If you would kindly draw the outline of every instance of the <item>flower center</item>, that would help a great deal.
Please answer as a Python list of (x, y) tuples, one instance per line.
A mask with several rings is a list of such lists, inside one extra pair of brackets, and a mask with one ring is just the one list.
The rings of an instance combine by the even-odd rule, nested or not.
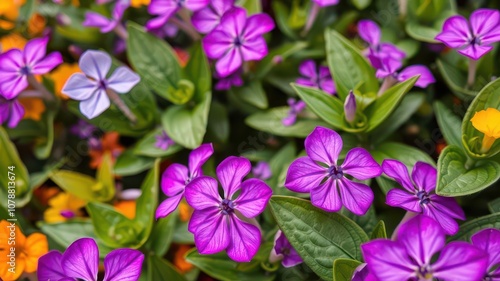
[(26, 76), (30, 74), (31, 72), (31, 71), (30, 67), (26, 66), (24, 66), (19, 69), (21, 70), (19, 70), (21, 75), (25, 75)]
[(433, 276), (432, 275), (432, 271), (429, 265), (423, 265), (418, 269), (416, 273), (417, 273), (417, 278), (418, 276), (419, 280), (432, 280)]
[(105, 80), (101, 80), (100, 82), (99, 80), (99, 88), (105, 90), (107, 89), (107, 84)]
[(473, 37), (469, 39), (469, 43), (472, 45), (479, 45), (481, 44), (480, 40), (481, 39), (476, 36), (473, 36)]
[(233, 201), (228, 199), (224, 199), (219, 206), (220, 211), (225, 215), (229, 215), (233, 213), (234, 211), (234, 205)]
[(328, 168), (328, 176), (334, 179), (341, 179), (343, 176), (343, 172), (341, 167), (339, 166), (332, 166)]
[(180, 8), (182, 8), (184, 5), (185, 0), (177, 0), (177, 6)]
[(241, 47), (243, 44), (243, 39), (239, 37), (236, 37), (234, 41), (234, 45), (237, 47)]
[(64, 210), (60, 212), (60, 215), (65, 218), (70, 219), (74, 217), (75, 217), (75, 213), (73, 211), (69, 210)]
[(421, 205), (425, 205), (431, 202), (430, 198), (428, 193), (424, 191), (420, 191), (418, 192), (417, 192), (416, 196), (419, 198), (420, 202)]

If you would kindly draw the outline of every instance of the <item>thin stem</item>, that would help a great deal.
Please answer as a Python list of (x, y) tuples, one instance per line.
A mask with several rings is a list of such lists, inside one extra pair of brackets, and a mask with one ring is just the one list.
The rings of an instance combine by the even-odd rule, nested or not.
[(119, 109), (131, 122), (135, 124), (137, 122), (137, 118), (119, 96), (117, 93), (112, 90), (108, 88), (106, 91), (107, 95), (110, 99)]
[(395, 229), (391, 237), (392, 240), (396, 240), (398, 231), (401, 226), (408, 221), (418, 215), (418, 213), (407, 211), (404, 217), (403, 217), (401, 221)]
[(406, 16), (408, 4), (408, 0), (398, 0), (399, 6), (399, 12), (400, 18), (405, 18)]
[(313, 2), (309, 16), (303, 31), (301, 32), (301, 36), (305, 36), (308, 34), (314, 23), (321, 8), (319, 5)]
[(40, 84), (32, 74), (28, 74), (30, 75), (27, 75), (27, 79), (30, 86), (40, 93), (40, 97), (49, 101), (53, 101), (54, 100), (54, 96), (46, 89), (44, 85)]
[(394, 85), (397, 81), (394, 77), (391, 76), (387, 76), (384, 80), (377, 94), (378, 97), (382, 96), (384, 92)]
[(467, 88), (470, 89), (474, 86), (477, 68), (477, 60), (472, 60), (474, 59), (469, 58), (468, 76), (467, 83)]
[(126, 41), (128, 38), (128, 33), (124, 26), (120, 23), (118, 23), (114, 29), (114, 32), (122, 39)]
[(468, 158), (465, 164), (464, 165), (465, 169), (469, 170), (475, 166), (476, 160), (472, 158), (468, 157)]
[(170, 18), (170, 21), (177, 26), (178, 26), (178, 28), (182, 30), (191, 37), (193, 41), (197, 41), (201, 39), (201, 37), (199, 34), (189, 22), (189, 24), (175, 17), (171, 17), (173, 18)]

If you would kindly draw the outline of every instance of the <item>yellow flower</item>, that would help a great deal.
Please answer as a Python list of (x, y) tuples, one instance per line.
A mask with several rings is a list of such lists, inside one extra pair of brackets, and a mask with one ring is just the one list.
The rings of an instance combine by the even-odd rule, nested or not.
[(134, 200), (125, 200), (123, 201), (119, 201), (114, 204), (115, 209), (121, 213), (126, 217), (130, 219), (134, 219), (136, 214), (136, 201)]
[(37, 121), (41, 120), (41, 117), (46, 108), (44, 102), (39, 98), (19, 98), (20, 103), (22, 104), (25, 110), (25, 113), (23, 119), (31, 119)]
[(18, 33), (12, 33), (7, 35), (0, 38), (0, 48), (1, 52), (5, 52), (11, 49), (18, 49), (22, 50), (28, 41)]
[(25, 0), (1, 0), (0, 3), (0, 17), (3, 18), (0, 22), (0, 28), (3, 29), (7, 30), (11, 29), (15, 27), (15, 25), (14, 21), (18, 18), (20, 9), (21, 7), (25, 2)]
[(76, 73), (81, 72), (81, 71), (77, 63), (69, 64), (71, 63), (64, 63), (59, 66), (53, 71), (49, 74), (50, 78), (54, 81), (55, 94), (63, 99), (68, 99), (68, 97), (62, 93), (62, 89), (64, 86), (66, 82), (72, 74)]
[[(23, 272), (32, 273), (37, 270), (38, 260), (41, 256), (48, 252), (48, 244), (46, 236), (40, 233), (34, 233), (26, 237), (21, 231), (18, 225), (2, 220), (0, 223), (0, 280), (9, 281), (17, 280)], [(10, 263), (11, 259), (12, 260), (16, 261), (12, 264), (16, 267), (13, 270)], [(9, 255), (15, 256), (12, 259)]]
[(44, 221), (51, 223), (59, 222), (63, 222), (74, 217), (83, 215), (81, 208), (85, 206), (86, 202), (83, 200), (69, 193), (62, 192), (57, 195), (48, 201), (50, 207), (45, 211), (44, 216)]
[(476, 129), (484, 134), (481, 151), (482, 153), (486, 153), (491, 147), (496, 139), (500, 138), (500, 110), (493, 108), (486, 108), (488, 109), (476, 112), (471, 120), (472, 124)]
[(139, 8), (144, 5), (145, 6), (150, 4), (151, 0), (131, 0), (131, 6), (135, 8)]

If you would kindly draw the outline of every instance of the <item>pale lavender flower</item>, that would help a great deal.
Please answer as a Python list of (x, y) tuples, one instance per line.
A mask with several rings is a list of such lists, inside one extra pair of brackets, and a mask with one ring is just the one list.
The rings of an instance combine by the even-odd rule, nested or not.
[(175, 144), (175, 142), (169, 137), (165, 131), (162, 131), (159, 135), (155, 136), (156, 140), (155, 147), (160, 148), (158, 149), (166, 150), (171, 146)]
[(77, 123), (71, 126), (70, 131), (73, 134), (77, 136), (82, 139), (88, 139), (93, 136), (93, 134), (97, 131), (97, 127), (81, 119), (79, 119)]
[(274, 246), (271, 252), (270, 256), (270, 260), (274, 261), (281, 260), (282, 265), (287, 268), (295, 266), (303, 262), (302, 258), (300, 256), (290, 243), (282, 231), (278, 230), (277, 234), (276, 234), (274, 242)]
[(484, 251), (488, 254), (488, 264), (482, 280), (485, 281), (500, 281), (500, 230), (491, 228), (487, 228), (476, 233), (471, 237), (471, 241), (473, 245)]
[(335, 94), (336, 92), (335, 85), (332, 77), (330, 73), (329, 68), (325, 66), (321, 66), (317, 67), (316, 63), (312, 60), (305, 60), (299, 67), (299, 72), (303, 77), (298, 78), (296, 81), (297, 84), (305, 86), (314, 87), (322, 90), (330, 94)]
[(419, 75), (420, 76), (414, 85), (421, 88), (425, 88), (436, 81), (430, 70), (426, 66), (422, 65), (415, 65), (409, 66), (400, 71), (399, 70), (402, 66), (402, 62), (389, 57), (387, 57), (380, 60), (381, 66), (377, 69), (376, 76), (378, 78), (385, 78), (389, 77), (393, 78), (397, 81), (402, 82), (414, 76)]
[[(431, 218), (424, 215), (419, 215), (402, 225), (398, 232), (396, 241), (385, 239), (377, 239), (361, 245), (362, 253), (371, 274), (375, 275), (379, 280), (390, 281), (440, 280), (447, 281), (481, 281), (488, 264), (488, 254), (476, 247), (465, 242), (452, 242), (445, 246), (445, 235), (439, 224)], [(440, 251), (439, 258), (435, 261), (431, 258)]]
[(113, 31), (121, 22), (123, 15), (125, 11), (130, 5), (130, 0), (117, 0), (113, 9), (111, 19), (108, 18), (98, 13), (94, 12), (89, 12), (85, 13), (85, 19), (82, 25), (86, 27), (94, 27), (99, 28), (102, 33), (107, 33)]
[[(51, 251), (39, 258), (38, 263), (37, 276), (39, 281), (50, 281), (54, 280), (65, 281), (75, 280), (90, 281), (98, 281), (99, 261), (99, 251), (96, 242), (91, 238), (81, 238), (72, 243), (62, 255), (59, 251)], [(144, 255), (139, 250), (127, 249), (117, 249), (112, 251), (105, 257), (104, 262), (105, 275), (103, 281), (137, 281), (141, 274)]]
[(212, 0), (209, 5), (204, 8), (200, 10), (195, 12), (191, 18), (193, 26), (202, 34), (206, 34), (210, 32), (219, 25), (222, 16), (234, 6), (234, 0)]
[(292, 126), (296, 121), (298, 114), (299, 114), (305, 109), (306, 105), (302, 100), (297, 100), (293, 98), (289, 98), (288, 101), (287, 101), (290, 107), (289, 111), (287, 115), (287, 116), (282, 119), (282, 124), (285, 126)]
[(253, 167), (252, 172), (252, 174), (257, 178), (262, 180), (266, 180), (272, 177), (272, 172), (269, 163), (268, 163), (264, 161), (260, 161)]
[(149, 30), (157, 29), (165, 25), (169, 19), (177, 13), (180, 9), (185, 8), (189, 10), (194, 12), (202, 9), (207, 6), (211, 2), (208, 0), (152, 0), (148, 8), (148, 12), (153, 15), (158, 16), (152, 19), (147, 22), (146, 27)]
[(247, 18), (247, 13), (245, 9), (236, 7), (224, 14), (221, 20), (219, 26), (209, 33), (203, 40), (203, 46), (208, 58), (217, 60), (216, 65), (217, 74), (221, 77), (226, 77), (233, 73), (242, 66), (243, 61), (260, 60), (266, 56), (268, 52), (267, 45), (263, 35), (274, 28), (274, 23), (271, 17), (263, 13), (253, 15)]
[[(272, 194), (272, 189), (259, 179), (250, 179), (242, 181), (245, 176), (250, 172), (251, 166), (250, 161), (241, 157), (230, 156), (220, 163), (215, 171), (223, 189), (223, 198), (219, 194), (218, 183), (216, 179), (205, 176), (198, 177), (186, 186), (185, 194), (187, 201), (195, 210), (189, 222), (188, 230), (193, 233), (196, 246), (200, 254), (213, 254), (225, 250), (230, 258), (238, 262), (248, 262), (256, 255), (261, 243), (261, 233), (258, 227), (247, 222), (263, 212)], [(232, 197), (239, 191), (237, 199)]]
[(290, 165), (286, 178), (285, 187), (295, 192), (310, 193), (312, 204), (326, 211), (338, 212), (343, 206), (356, 215), (364, 215), (373, 201), (374, 195), (370, 187), (365, 184), (354, 181), (345, 176), (349, 175), (358, 180), (367, 180), (381, 175), (382, 169), (365, 148), (356, 147), (348, 151), (342, 166), (337, 164), (343, 144), (342, 139), (338, 133), (330, 129), (317, 126), (305, 140), (305, 148), (307, 156), (298, 158)]
[(15, 98), (11, 100), (7, 100), (0, 95), (0, 125), (6, 123), (9, 128), (15, 128), (22, 119), (24, 115), (25, 110), (21, 103)]

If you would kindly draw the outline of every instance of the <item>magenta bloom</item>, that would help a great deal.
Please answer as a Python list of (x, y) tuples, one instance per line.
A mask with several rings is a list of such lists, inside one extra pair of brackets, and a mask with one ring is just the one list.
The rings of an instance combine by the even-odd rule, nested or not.
[(260, 60), (266, 56), (268, 52), (267, 46), (263, 34), (271, 31), (274, 27), (274, 23), (271, 17), (266, 14), (258, 14), (248, 17), (245, 9), (235, 7), (224, 15), (221, 20), (219, 26), (209, 33), (203, 40), (203, 46), (206, 53), (209, 58), (218, 60), (216, 64), (216, 69), (219, 76), (224, 77), (228, 76), (234, 72), (242, 65), (243, 61)]
[(436, 169), (427, 163), (417, 162), (412, 171), (411, 180), (405, 165), (397, 160), (384, 160), (382, 164), (382, 168), (385, 174), (399, 183), (405, 190), (395, 188), (390, 190), (387, 195), (386, 202), (389, 206), (399, 207), (411, 212), (424, 214), (431, 217), (441, 225), (446, 234), (453, 235), (458, 231), (459, 227), (455, 219), (465, 220), (465, 214), (454, 198), (440, 196), (434, 193), (436, 185)]
[(165, 25), (170, 18), (178, 12), (181, 8), (185, 8), (194, 12), (204, 8), (210, 3), (210, 0), (152, 0), (148, 7), (148, 12), (153, 15), (157, 16), (156, 18), (152, 19), (147, 22), (146, 27), (149, 30), (156, 29), (160, 28)]
[(430, 70), (426, 66), (422, 65), (415, 65), (409, 66), (398, 72), (402, 65), (401, 61), (399, 61), (389, 57), (387, 57), (380, 60), (381, 66), (377, 69), (376, 76), (378, 78), (385, 78), (390, 76), (401, 83), (414, 76), (419, 75), (421, 76), (418, 79), (414, 85), (421, 88), (426, 88), (429, 84), (435, 83), (435, 79)]
[(156, 211), (156, 219), (168, 216), (172, 212), (176, 209), (184, 195), (186, 186), (196, 178), (202, 176), (203, 174), (201, 167), (210, 157), (213, 153), (213, 148), (212, 144), (202, 144), (201, 146), (190, 152), (188, 167), (175, 163), (170, 165), (163, 173), (161, 181), (161, 186), (163, 193), (169, 197), (159, 205)]
[(89, 12), (85, 13), (85, 19), (82, 25), (86, 27), (94, 27), (99, 28), (102, 33), (107, 33), (112, 31), (120, 22), (126, 9), (130, 6), (130, 0), (117, 0), (112, 13), (112, 17), (113, 18), (109, 19), (98, 13), (93, 12)]
[[(81, 238), (72, 243), (62, 255), (59, 251), (51, 251), (38, 259), (38, 268), (37, 275), (39, 281), (70, 281), (74, 280), (91, 281), (98, 281), (99, 253), (98, 246), (94, 240), (90, 238)], [(103, 281), (134, 281), (138, 280), (141, 273), (144, 256), (140, 251), (131, 249), (117, 249), (112, 251), (105, 257), (104, 262), (105, 273)]]
[(369, 186), (349, 179), (345, 175), (349, 175), (358, 180), (367, 180), (381, 175), (382, 170), (378, 164), (364, 148), (353, 148), (348, 152), (342, 165), (338, 165), (338, 158), (343, 145), (340, 135), (331, 129), (318, 126), (305, 140), (305, 149), (308, 156), (297, 158), (289, 167), (286, 179), (285, 186), (292, 191), (304, 193), (310, 192), (312, 204), (327, 211), (337, 212), (343, 206), (356, 215), (364, 215), (373, 201), (374, 195)]
[(304, 262), (298, 253), (292, 246), (282, 231), (279, 229), (275, 237), (274, 246), (271, 252), (272, 257), (276, 259), (281, 259), (283, 267), (289, 268), (297, 265)]
[(0, 93), (8, 100), (15, 98), (22, 91), (28, 86), (28, 76), (37, 75), (42, 75), (47, 73), (63, 62), (62, 55), (58, 52), (53, 52), (46, 56), (46, 50), (49, 39), (48, 37), (31, 39), (26, 45), (23, 51), (16, 49), (12, 49), (0, 55)]
[(305, 109), (306, 105), (302, 100), (297, 100), (293, 98), (289, 98), (288, 101), (287, 101), (290, 107), (289, 111), (287, 116), (282, 119), (282, 124), (285, 126), (292, 126), (296, 121), (297, 116)]
[(332, 5), (336, 5), (338, 4), (340, 0), (312, 0), (313, 3), (315, 3), (321, 7), (332, 6)]
[[(488, 255), (483, 251), (465, 242), (452, 242), (445, 246), (445, 235), (438, 223), (431, 218), (423, 215), (419, 215), (402, 225), (398, 231), (397, 242), (386, 239), (377, 239), (366, 243), (361, 246), (364, 259), (368, 265), (369, 271), (380, 280), (389, 281), (399, 281), (432, 280), (437, 279), (445, 281), (481, 281), (488, 262)], [(432, 256), (441, 250), (439, 258), (432, 264)]]
[(241, 68), (228, 76), (222, 78), (217, 75), (214, 76), (219, 79), (215, 86), (215, 89), (220, 91), (229, 90), (233, 87), (238, 87), (243, 86), (244, 82), (241, 76), (242, 72)]
[(234, 0), (212, 0), (209, 5), (204, 8), (200, 10), (195, 12), (191, 18), (193, 26), (201, 33), (206, 34), (210, 32), (219, 25), (222, 16), (234, 6)]
[(485, 272), (482, 280), (487, 281), (500, 281), (500, 230), (491, 228), (485, 229), (478, 232), (471, 237), (471, 241), (473, 245), (481, 249), (487, 253), (489, 257), (488, 261), (488, 265)]
[(97, 127), (81, 119), (79, 119), (77, 123), (71, 126), (70, 131), (73, 134), (77, 136), (82, 139), (90, 139), (97, 130)]
[(158, 149), (166, 150), (171, 146), (175, 144), (175, 142), (169, 137), (165, 131), (162, 131), (160, 135), (155, 136), (156, 140), (155, 147), (160, 148)]
[(456, 15), (449, 18), (444, 23), (442, 32), (437, 35), (435, 39), (440, 41), (447, 45), (448, 47), (458, 49), (459, 53), (472, 59), (477, 60), (487, 53), (492, 50), (491, 44), (500, 41), (500, 13), (498, 10), (488, 9), (478, 9), (471, 14), (470, 19), (470, 24), (462, 15)]
[[(211, 177), (203, 176), (194, 179), (186, 188), (186, 201), (195, 209), (188, 226), (188, 230), (194, 234), (195, 243), (198, 250), (201, 254), (214, 254), (225, 249), (230, 258), (238, 262), (248, 262), (256, 255), (261, 243), (261, 234), (259, 228), (247, 221), (257, 216), (263, 212), (272, 194), (272, 189), (259, 179), (249, 179), (242, 182), (243, 178), (250, 172), (251, 166), (250, 161), (241, 157), (230, 156), (220, 163), (216, 169), (216, 173), (224, 191), (224, 196), (220, 198), (217, 180)], [(236, 198), (232, 198), (238, 190), (240, 195)]]
[(9, 128), (14, 128), (17, 126), (24, 116), (25, 110), (21, 103), (16, 99), (8, 100), (4, 98), (0, 95), (0, 125), (6, 123)]
[(257, 178), (262, 180), (266, 180), (270, 178), (271, 178), (272, 174), (271, 169), (269, 163), (268, 163), (264, 161), (260, 161), (253, 167), (252, 172), (252, 174)]
[(407, 56), (404, 52), (392, 44), (385, 42), (380, 42), (381, 38), (381, 31), (378, 25), (374, 21), (368, 20), (360, 20), (357, 26), (359, 36), (366, 42), (370, 45), (367, 51), (367, 56), (375, 68), (378, 68), (379, 63), (377, 61), (383, 58), (389, 57), (399, 61), (403, 60)]
[(110, 105), (110, 101), (106, 91), (111, 90), (121, 94), (127, 93), (140, 81), (140, 77), (127, 67), (123, 66), (116, 68), (112, 75), (107, 79), (107, 75), (111, 67), (112, 62), (111, 58), (107, 53), (100, 51), (88, 50), (80, 57), (79, 66), (84, 73), (76, 73), (71, 76), (63, 87), (62, 92), (71, 98), (80, 101), (80, 112), (89, 119), (95, 118), (107, 109)]
[(299, 72), (303, 77), (297, 78), (296, 83), (300, 85), (318, 88), (330, 94), (335, 94), (336, 92), (334, 82), (330, 73), (329, 68), (325, 66), (321, 66), (317, 67), (316, 63), (312, 60), (305, 60), (299, 67)]

